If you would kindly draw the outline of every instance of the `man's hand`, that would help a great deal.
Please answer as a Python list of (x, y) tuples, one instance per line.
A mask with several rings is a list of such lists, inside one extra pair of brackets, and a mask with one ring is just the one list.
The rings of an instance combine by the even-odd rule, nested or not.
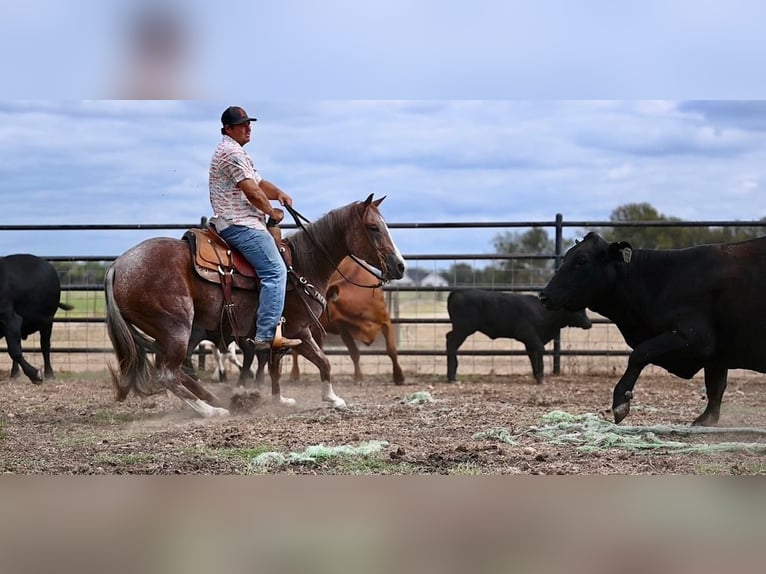
[(270, 226), (279, 224), (284, 218), (284, 210), (277, 208), (273, 208), (272, 213), (269, 217), (269, 221), (266, 224)]
[(291, 197), (286, 193), (280, 190), (279, 190), (277, 194), (277, 198), (276, 199), (281, 205), (285, 205), (292, 206), (293, 201)]

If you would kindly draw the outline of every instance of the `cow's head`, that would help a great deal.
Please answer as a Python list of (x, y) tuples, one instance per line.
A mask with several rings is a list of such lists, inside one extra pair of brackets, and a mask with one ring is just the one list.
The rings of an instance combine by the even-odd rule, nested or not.
[(613, 289), (615, 280), (617, 267), (629, 263), (632, 255), (632, 247), (626, 242), (609, 243), (592, 231), (585, 238), (570, 249), (565, 256), (560, 268), (539, 296), (542, 303), (550, 309), (563, 308), (573, 311), (594, 305)]

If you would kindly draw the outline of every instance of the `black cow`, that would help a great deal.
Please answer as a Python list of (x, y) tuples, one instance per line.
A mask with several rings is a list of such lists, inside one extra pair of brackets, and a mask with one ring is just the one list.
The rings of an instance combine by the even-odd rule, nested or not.
[(509, 294), (476, 289), (451, 291), (447, 303), (452, 329), (446, 336), (447, 358), (447, 378), (449, 382), (455, 382), (458, 363), (457, 356), (458, 349), (469, 335), (479, 331), (493, 339), (501, 337), (517, 339), (524, 344), (532, 366), (534, 377), (539, 384), (543, 382), (543, 357), (545, 344), (555, 337), (561, 328), (570, 326), (589, 329), (592, 325), (583, 308), (577, 311), (560, 310), (556, 311), (547, 310), (534, 295)]
[(727, 383), (728, 369), (737, 367), (766, 373), (766, 237), (737, 243), (705, 245), (676, 250), (635, 250), (626, 242), (609, 243), (594, 233), (589, 233), (583, 240), (568, 251), (559, 270), (539, 296), (549, 308), (589, 308), (613, 320), (632, 350), (626, 370), (614, 389), (612, 408), (615, 421), (619, 423), (629, 412), (635, 382), (643, 368), (649, 364), (657, 365), (682, 378), (689, 379), (703, 368), (708, 402), (705, 411), (692, 423), (696, 425), (715, 425), (719, 419), (721, 402)]
[(29, 364), (22, 355), (21, 340), (35, 332), (40, 332), (40, 344), (44, 361), (44, 377), (55, 378), (50, 359), (50, 346), (53, 318), (58, 308), (69, 310), (73, 307), (60, 302), (60, 282), (57, 272), (49, 262), (33, 255), (25, 254), (16, 254), (0, 258), (0, 338), (5, 337), (9, 355), (13, 361), (11, 378), (19, 376), (19, 366), (32, 382), (41, 383), (43, 379), (38, 369)]

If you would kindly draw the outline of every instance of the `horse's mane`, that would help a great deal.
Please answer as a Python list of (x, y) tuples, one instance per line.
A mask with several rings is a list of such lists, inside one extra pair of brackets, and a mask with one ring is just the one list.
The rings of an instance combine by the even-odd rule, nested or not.
[(299, 229), (285, 236), (292, 246), (295, 253), (310, 253), (314, 252), (316, 248), (315, 243), (324, 246), (329, 252), (337, 239), (335, 233), (339, 226), (344, 225), (348, 217), (348, 213), (354, 204), (352, 203), (344, 207), (340, 207), (331, 211), (314, 221), (305, 225), (303, 229)]

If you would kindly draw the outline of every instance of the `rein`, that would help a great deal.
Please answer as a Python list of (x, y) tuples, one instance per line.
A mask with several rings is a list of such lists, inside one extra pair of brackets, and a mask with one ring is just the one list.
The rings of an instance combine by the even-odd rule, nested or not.
[(348, 255), (352, 260), (370, 274), (379, 279), (377, 284), (371, 285), (362, 285), (352, 280), (342, 273), (328, 252), (316, 241), (300, 220), (310, 223), (308, 219), (294, 209), (289, 204), (284, 204), (284, 206), (294, 219), (296, 226), (306, 233), (312, 243), (332, 264), (336, 272), (344, 278), (348, 282), (358, 287), (372, 289), (381, 288), (386, 282), (380, 279), (370, 270), (368, 265), (359, 260), (359, 258), (352, 254)]

